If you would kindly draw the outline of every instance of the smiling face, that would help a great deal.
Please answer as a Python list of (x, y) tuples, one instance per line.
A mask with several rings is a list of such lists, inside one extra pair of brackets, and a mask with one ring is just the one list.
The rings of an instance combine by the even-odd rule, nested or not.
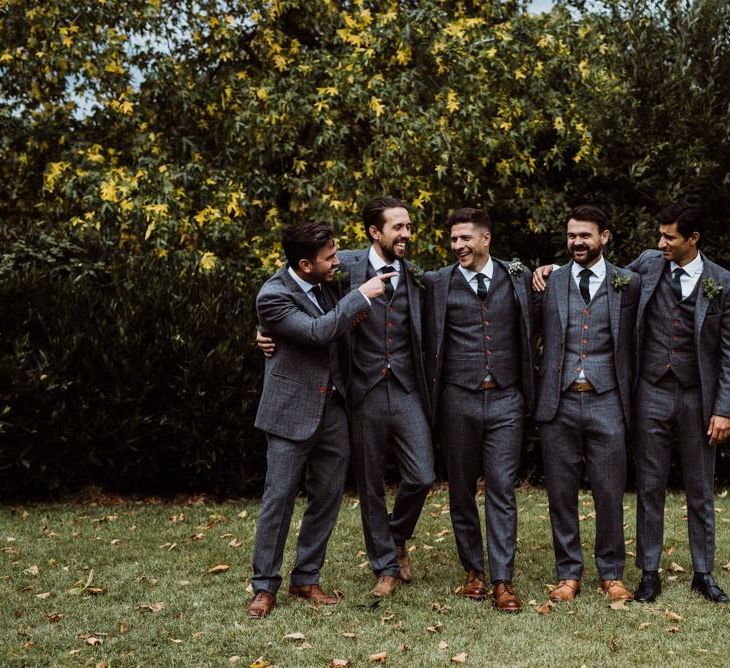
[(670, 261), (674, 261), (678, 266), (683, 266), (692, 261), (696, 257), (698, 252), (697, 243), (699, 239), (699, 233), (695, 231), (689, 237), (685, 237), (679, 232), (677, 223), (663, 224), (659, 226), (660, 236), (658, 244), (658, 248), (662, 251), (664, 259)]
[(611, 233), (607, 230), (600, 232), (598, 223), (587, 221), (582, 221), (571, 218), (567, 225), (567, 249), (573, 260), (582, 266), (587, 268), (592, 266), (600, 259), (603, 249), (608, 242)]
[(336, 243), (333, 239), (329, 245), (320, 248), (314, 260), (304, 259), (300, 260), (297, 272), (302, 278), (310, 283), (315, 284), (332, 281), (334, 278), (334, 272), (340, 263), (336, 253), (337, 249)]
[(475, 271), (480, 271), (485, 265), (489, 258), (489, 250), (491, 239), (491, 233), (485, 228), (470, 222), (452, 224), (450, 238), (451, 248), (461, 267)]
[(384, 260), (391, 263), (397, 259), (405, 258), (406, 249), (411, 233), (411, 223), (408, 212), (405, 208), (397, 207), (385, 209), (382, 214), (383, 222), (382, 230), (378, 229), (375, 225), (371, 225), (368, 230), (375, 250)]

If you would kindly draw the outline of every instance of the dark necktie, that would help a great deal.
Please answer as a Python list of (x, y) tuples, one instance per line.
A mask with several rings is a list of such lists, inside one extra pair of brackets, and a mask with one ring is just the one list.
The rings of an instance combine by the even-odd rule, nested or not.
[(687, 273), (682, 267), (677, 267), (674, 271), (673, 275), (672, 284), (672, 288), (675, 295), (678, 301), (682, 301), (683, 297), (681, 283), (681, 277)]
[[(384, 288), (386, 299), (389, 303), (392, 299), (395, 291), (391, 278), (384, 281)], [(384, 265), (380, 270), (381, 274), (386, 274), (395, 272), (395, 268), (390, 265)]]
[(591, 300), (589, 287), (590, 283), (590, 278), (594, 273), (589, 269), (584, 269), (579, 272), (580, 279), (579, 286), (580, 293), (587, 305)]
[(477, 295), (481, 300), (485, 300), (488, 292), (487, 286), (485, 280), (485, 274), (481, 273), (476, 273), (477, 287)]
[(311, 291), (314, 295), (317, 302), (319, 306), (323, 312), (327, 312), (327, 308), (323, 292), (321, 285), (317, 285), (313, 287), (312, 286)]

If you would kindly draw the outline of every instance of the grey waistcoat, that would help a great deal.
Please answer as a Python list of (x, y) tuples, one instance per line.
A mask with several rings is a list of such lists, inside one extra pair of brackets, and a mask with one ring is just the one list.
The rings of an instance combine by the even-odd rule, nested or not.
[(519, 313), (510, 278), (502, 267), (495, 263), (493, 276), (485, 302), (481, 301), (457, 268), (452, 274), (448, 295), (444, 339), (443, 382), (475, 390), (488, 373), (500, 387), (507, 387), (519, 382), (521, 371)]
[(586, 305), (572, 276), (569, 281), (569, 301), (565, 351), (562, 375), (562, 391), (566, 390), (572, 382), (576, 381), (582, 367), (586, 378), (598, 393), (603, 393), (616, 387), (616, 381), (613, 346), (608, 306), (607, 280), (603, 281), (590, 303)]
[(641, 358), (641, 376), (652, 383), (656, 383), (668, 373), (672, 373), (683, 387), (693, 387), (699, 385), (699, 375), (694, 343), (694, 314), (698, 291), (697, 285), (687, 298), (678, 303), (671, 286), (670, 273), (665, 271), (647, 307), (646, 316), (647, 325)]

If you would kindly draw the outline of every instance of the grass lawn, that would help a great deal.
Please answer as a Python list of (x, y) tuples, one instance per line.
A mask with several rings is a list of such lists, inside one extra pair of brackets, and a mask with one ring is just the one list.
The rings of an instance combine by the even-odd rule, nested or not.
[[(329, 666), (334, 658), (349, 660), (351, 666), (376, 666), (370, 655), (385, 653), (388, 666), (447, 666), (464, 657), (467, 666), (728, 666), (730, 649), (730, 607), (711, 604), (688, 591), (692, 572), (687, 540), (683, 496), (668, 498), (662, 597), (653, 605), (628, 604), (625, 610), (612, 610), (600, 594), (592, 554), (594, 523), (590, 495), (580, 497), (586, 568), (581, 595), (575, 603), (559, 605), (544, 615), (536, 610), (547, 601), (547, 584), (556, 581), (545, 491), (527, 488), (519, 491), (520, 527), (515, 583), (526, 609), (519, 615), (495, 613), (489, 602), (472, 602), (454, 593), (464, 580), (452, 537), (446, 490), (438, 489), (429, 497), (413, 541), (414, 584), (401, 587), (392, 599), (374, 606), (366, 594), (374, 580), (366, 562), (356, 499), (345, 498), (322, 577), (325, 590), (339, 589), (345, 596), (339, 606), (320, 608), (288, 599), (286, 577), (273, 615), (261, 621), (245, 617), (257, 501), (173, 504), (143, 503), (43, 504), (0, 508), (0, 660), (2, 666), (231, 666), (250, 666), (258, 657), (277, 666)], [(715, 573), (721, 585), (730, 592), (730, 573), (722, 567), (730, 561), (730, 499), (723, 493), (716, 498), (718, 549)], [(626, 495), (627, 550), (633, 554), (635, 496)], [(298, 502), (283, 571), (290, 569), (294, 534), (304, 507)], [(630, 556), (625, 578), (632, 589), (638, 578)]]

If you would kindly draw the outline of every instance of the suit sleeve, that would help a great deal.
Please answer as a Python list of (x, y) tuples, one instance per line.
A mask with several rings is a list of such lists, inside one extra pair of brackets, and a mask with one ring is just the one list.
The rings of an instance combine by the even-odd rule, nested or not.
[(720, 334), (720, 357), (719, 362), (720, 366), (717, 393), (713, 409), (712, 414), (726, 417), (730, 417), (730, 295), (726, 295), (725, 298), (721, 317)]
[(353, 290), (338, 301), (335, 307), (326, 313), (316, 317), (308, 314), (296, 303), (292, 294), (286, 291), (269, 290), (260, 292), (255, 303), (261, 329), (271, 335), (278, 335), (305, 344), (325, 346), (331, 343), (347, 331), (353, 324), (355, 317), (363, 311), (367, 311), (371, 308), (367, 300), (359, 290)]

